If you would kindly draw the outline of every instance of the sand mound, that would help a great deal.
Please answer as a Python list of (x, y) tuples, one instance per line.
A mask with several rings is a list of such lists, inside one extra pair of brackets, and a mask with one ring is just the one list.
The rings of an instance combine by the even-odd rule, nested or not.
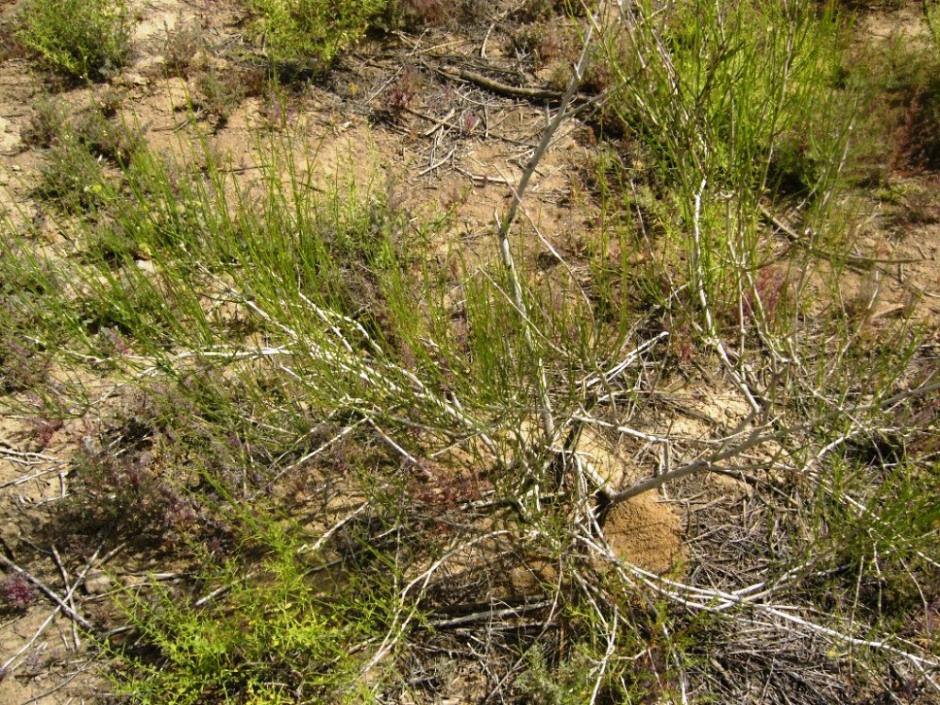
[(604, 522), (603, 529), (612, 551), (625, 561), (651, 572), (663, 573), (684, 560), (685, 552), (680, 538), (681, 528), (678, 514), (669, 506), (658, 502), (656, 493), (650, 492), (620, 503), (611, 509)]

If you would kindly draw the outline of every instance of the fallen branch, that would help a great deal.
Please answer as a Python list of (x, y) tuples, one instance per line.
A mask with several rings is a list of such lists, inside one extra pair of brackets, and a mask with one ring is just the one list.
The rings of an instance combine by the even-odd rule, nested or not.
[(450, 67), (429, 67), (427, 67), (446, 77), (474, 84), (481, 88), (506, 97), (523, 98), (529, 100), (545, 100), (556, 101), (564, 99), (565, 93), (557, 90), (534, 87), (522, 87), (509, 85), (468, 70)]
[(440, 629), (456, 627), (477, 622), (482, 622), (498, 620), (508, 617), (516, 617), (523, 613), (543, 609), (552, 605), (552, 601), (546, 600), (530, 604), (508, 607), (501, 609), (487, 609), (458, 617), (430, 620), (427, 625), (436, 629)]

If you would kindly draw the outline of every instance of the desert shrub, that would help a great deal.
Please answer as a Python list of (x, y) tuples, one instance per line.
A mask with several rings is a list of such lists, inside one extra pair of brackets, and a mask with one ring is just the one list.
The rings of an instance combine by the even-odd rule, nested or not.
[[(166, 401), (151, 396), (150, 390), (128, 399), (128, 406), (112, 420), (98, 443), (88, 443), (73, 457), (71, 470), (74, 481), (74, 491), (57, 509), (57, 519), (48, 529), (64, 535), (72, 544), (81, 544), (105, 530), (124, 532), (138, 545), (159, 544), (163, 551), (179, 550), (188, 554), (193, 539), (211, 553), (228, 541), (230, 531), (222, 512), (217, 510), (217, 497), (213, 487), (200, 482), (200, 467), (174, 444), (185, 445), (186, 439), (178, 439), (173, 424), (198, 423), (198, 419), (188, 414), (197, 412), (192, 405), (186, 405), (172, 389), (159, 385), (153, 392), (168, 395)], [(102, 352), (108, 344), (115, 355), (128, 351), (128, 342), (117, 329), (103, 329), (98, 333)], [(116, 454), (112, 449), (120, 443), (123, 452)]]
[(22, 134), (25, 145), (43, 148), (50, 148), (61, 135), (66, 118), (63, 106), (46, 96), (42, 96), (36, 101), (33, 113)]
[(849, 175), (856, 183), (887, 185), (893, 170), (908, 171), (934, 170), (940, 168), (940, 36), (927, 51), (922, 44), (913, 44), (903, 35), (894, 35), (877, 44), (854, 47), (846, 58), (842, 80), (859, 94), (859, 109), (847, 164)]
[(36, 54), (45, 66), (69, 78), (85, 80), (102, 80), (126, 64), (131, 51), (130, 18), (126, 3), (122, 0), (111, 2), (107, 0), (30, 0), (23, 6), (17, 38), (22, 45)]
[[(698, 183), (703, 175), (712, 183), (728, 184), (737, 189), (805, 194), (824, 188), (829, 174), (820, 165), (835, 163), (847, 128), (835, 116), (833, 101), (840, 98), (832, 87), (841, 64), (838, 19), (802, 3), (692, 3), (678, 7), (661, 20), (643, 19), (625, 51), (620, 41), (611, 48), (620, 114), (624, 121), (675, 179)], [(638, 57), (649, 54), (656, 59), (650, 66)], [(824, 116), (825, 132), (818, 126)]]
[(34, 191), (36, 197), (53, 203), (66, 212), (72, 213), (91, 212), (103, 206), (111, 189), (105, 177), (102, 164), (76, 136), (70, 134), (65, 136), (49, 150), (48, 163), (40, 169), (40, 182)]
[(910, 81), (903, 89), (900, 96), (905, 105), (902, 122), (897, 134), (897, 148), (896, 161), (899, 166), (906, 166), (916, 169), (940, 169), (940, 73), (940, 49), (938, 49), (938, 58), (922, 62), (920, 70), (915, 72)]
[(262, 538), (269, 551), (264, 563), (246, 576), (244, 564), (234, 560), (214, 577), (217, 582), (234, 586), (219, 599), (201, 607), (191, 605), (178, 590), (158, 590), (155, 597), (144, 601), (127, 594), (124, 601), (125, 613), (151, 647), (150, 658), (129, 659), (130, 667), (122, 672), (121, 690), (130, 695), (130, 702), (152, 705), (167, 703), (268, 703), (272, 705), (293, 702), (370, 702), (357, 697), (357, 679), (369, 652), (359, 646), (379, 632), (385, 622), (392, 619), (393, 601), (364, 577), (353, 577), (342, 592), (358, 596), (348, 601), (335, 599), (309, 579), (310, 566), (299, 557), (291, 536), (268, 530)]
[(26, 611), (36, 596), (36, 591), (26, 578), (18, 574), (5, 576), (0, 582), (0, 612), (7, 613), (21, 613)]
[(199, 94), (199, 105), (215, 120), (216, 128), (224, 127), (245, 96), (243, 84), (234, 76), (226, 76), (213, 70), (201, 76), (198, 82)]
[(172, 30), (167, 29), (165, 33), (164, 46), (164, 66), (169, 74), (186, 77), (197, 62), (200, 53), (204, 48), (203, 28), (195, 24), (188, 24)]
[(250, 0), (249, 6), (257, 15), (256, 30), (263, 38), (270, 61), (280, 73), (311, 73), (328, 67), (340, 50), (361, 38), (372, 20), (385, 9), (386, 0), (341, 0), (337, 3), (323, 0)]
[(140, 446), (116, 459), (104, 451), (86, 453), (75, 460), (77, 492), (63, 512), (68, 516), (74, 514), (71, 526), (92, 534), (106, 526), (113, 525), (129, 531), (134, 536), (144, 539), (159, 535), (168, 543), (172, 534), (183, 535), (197, 525), (198, 507), (182, 488), (168, 478), (165, 469), (159, 467), (157, 454), (152, 451), (153, 442), (149, 439), (131, 439)]
[(915, 463), (899, 439), (861, 437), (847, 447), (845, 456), (833, 461), (832, 491), (819, 495), (817, 511), (819, 520), (812, 545), (815, 555), (828, 555), (836, 570), (826, 580), (820, 581), (835, 609), (849, 609), (848, 604), (835, 599), (838, 586), (853, 589), (852, 610), (895, 631), (909, 630), (911, 616), (923, 612), (925, 605), (937, 600), (936, 528), (940, 511), (930, 488), (936, 486), (940, 469)]
[(596, 10), (598, 4), (593, 0), (526, 0), (514, 12), (514, 16), (522, 21), (526, 22), (556, 18), (564, 15), (581, 17)]
[[(630, 247), (635, 224), (642, 224), (642, 235), (654, 237), (662, 277), (671, 282), (669, 291), (688, 282), (695, 296), (662, 298), (671, 310), (709, 308), (707, 326), (716, 328), (764, 318), (752, 314), (775, 297), (785, 304), (784, 282), (775, 283), (757, 274), (767, 260), (761, 212), (799, 201), (805, 225), (826, 217), (844, 183), (843, 166), (857, 99), (852, 87), (839, 82), (845, 50), (842, 19), (830, 8), (807, 2), (713, 3), (695, 2), (673, 5), (664, 13), (648, 2), (637, 4), (623, 31), (610, 32), (601, 39), (607, 59), (593, 83), (608, 90), (611, 98), (603, 126), (624, 135), (626, 167), (624, 183), (637, 179), (643, 183), (614, 193), (628, 213), (622, 247)], [(842, 232), (826, 228), (827, 247), (837, 249)], [(647, 188), (650, 198), (638, 198)]]
[(448, 8), (442, 0), (393, 0), (389, 5), (387, 13), (387, 22), (390, 27), (401, 28), (408, 30), (416, 30), (424, 27), (445, 25), (450, 17)]
[(491, 6), (483, 0), (460, 0), (456, 2), (445, 0), (389, 0), (383, 18), (385, 28), (409, 31), (417, 31), (432, 27), (453, 26), (470, 26), (482, 24), (490, 14)]
[(81, 119), (75, 129), (76, 136), (88, 149), (91, 154), (97, 158), (101, 157), (117, 165), (125, 165), (129, 163), (131, 158), (143, 145), (144, 139), (140, 130), (136, 128), (118, 121), (108, 120), (103, 111), (99, 110), (92, 110)]
[[(38, 385), (45, 381), (49, 363), (48, 356), (37, 350), (37, 346), (27, 339), (18, 339), (11, 334), (0, 340), (0, 394), (13, 393), (29, 389)], [(4, 321), (7, 316), (0, 316), (0, 321)]]
[(390, 84), (384, 92), (384, 104), (381, 111), (383, 115), (393, 122), (398, 122), (411, 107), (413, 102), (421, 93), (424, 89), (421, 74), (414, 70), (409, 68), (404, 70), (396, 80)]

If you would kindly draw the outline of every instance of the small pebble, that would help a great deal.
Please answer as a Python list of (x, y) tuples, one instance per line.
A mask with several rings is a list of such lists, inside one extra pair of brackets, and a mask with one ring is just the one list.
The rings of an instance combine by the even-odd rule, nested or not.
[(102, 573), (93, 573), (90, 577), (86, 578), (84, 585), (86, 593), (90, 595), (96, 595), (105, 593), (111, 589), (111, 579), (106, 575)]

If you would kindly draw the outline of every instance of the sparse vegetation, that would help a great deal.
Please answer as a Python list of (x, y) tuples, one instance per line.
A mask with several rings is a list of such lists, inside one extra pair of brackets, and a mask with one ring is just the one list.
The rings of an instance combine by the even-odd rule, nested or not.
[(245, 87), (242, 81), (243, 76), (225, 76), (211, 70), (200, 76), (198, 81), (199, 93), (199, 105), (215, 122), (216, 128), (221, 128), (225, 126), (234, 111), (245, 96)]
[(16, 36), (21, 44), (36, 54), (45, 65), (67, 78), (85, 80), (102, 80), (122, 68), (129, 58), (131, 51), (130, 31), (131, 21), (126, 3), (121, 0), (26, 0), (21, 10), (20, 28)]
[(859, 117), (859, 136), (854, 163), (849, 163), (849, 175), (859, 180), (867, 180), (876, 184), (885, 182), (891, 170), (916, 171), (940, 168), (940, 148), (937, 141), (940, 98), (937, 76), (940, 71), (940, 43), (931, 37), (926, 45), (911, 46), (904, 38), (888, 36), (880, 47), (862, 46), (856, 47), (849, 58), (850, 65), (846, 70), (845, 80), (856, 87), (863, 102)]
[(48, 148), (53, 146), (59, 139), (67, 119), (66, 109), (49, 96), (42, 96), (36, 103), (30, 122), (22, 136), (24, 143), (29, 146), (35, 146), (41, 148)]
[[(94, 106), (64, 119), (67, 101), (39, 102), (26, 137), (43, 164), (21, 193), (56, 229), (24, 210), (5, 215), (0, 243), (0, 400), (10, 419), (28, 420), (23, 451), (0, 439), (15, 462), (49, 463), (61, 482), (35, 535), (14, 557), (65, 582), (61, 611), (108, 653), (111, 688), (131, 703), (466, 702), (614, 703), (618, 702), (921, 703), (940, 692), (936, 629), (940, 592), (937, 363), (930, 320), (915, 317), (929, 286), (920, 272), (893, 275), (913, 259), (861, 248), (855, 203), (865, 197), (877, 129), (858, 110), (928, 80), (918, 69), (891, 88), (852, 64), (851, 23), (838, 7), (807, 1), (632, 3), (619, 18), (556, 2), (460, 7), (461, 15), (537, 24), (514, 47), (525, 74), (486, 58), (500, 23), (481, 31), (472, 69), (459, 70), (435, 3), (253, 1), (246, 8), (274, 73), (257, 92), (242, 80), (254, 63), (222, 68), (226, 49), (200, 45), (211, 61), (196, 66), (190, 35), (164, 59), (176, 91), (195, 90), (154, 136)], [(403, 48), (365, 91), (352, 91), (348, 66), (327, 75), (336, 58), (379, 22), (435, 39), (399, 37)], [(0, 603), (10, 615), (33, 610), (41, 594), (24, 593), (18, 575), (0, 581)], [(318, 75), (329, 110), (304, 110), (310, 97), (279, 79)], [(364, 165), (364, 142), (378, 133), (399, 137), (388, 163)], [(76, 592), (88, 575), (123, 551), (134, 558), (108, 563), (110, 591)], [(427, 184), (450, 167), (460, 188), (426, 205)], [(392, 165), (414, 144), (429, 145), (413, 175)], [(218, 145), (245, 142), (245, 125), (261, 125), (234, 161)], [(590, 152), (584, 183), (572, 178), (573, 153)], [(339, 108), (338, 85), (359, 101), (349, 119)], [(475, 160), (503, 146), (507, 164), (489, 167)], [(554, 78), (544, 91), (520, 84), (542, 71)], [(895, 286), (912, 298), (881, 306)], [(389, 118), (366, 128), (362, 115)]]
[(73, 213), (92, 212), (98, 209), (109, 196), (110, 186), (101, 163), (74, 134), (70, 134), (50, 149), (48, 156), (48, 163), (43, 169), (40, 183), (34, 192), (38, 198), (54, 203), (65, 211)]

